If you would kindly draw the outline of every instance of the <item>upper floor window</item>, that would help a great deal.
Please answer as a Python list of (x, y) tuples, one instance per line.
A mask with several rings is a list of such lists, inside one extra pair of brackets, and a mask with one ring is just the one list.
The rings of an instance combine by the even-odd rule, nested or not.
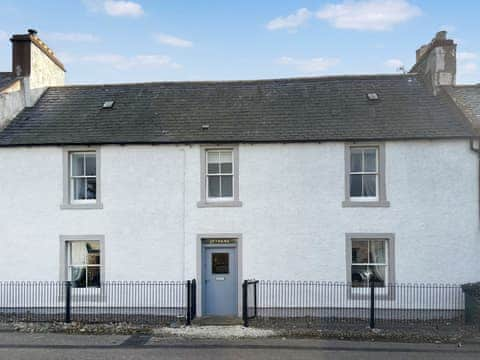
[(71, 202), (72, 204), (79, 203), (95, 203), (96, 201), (97, 186), (96, 169), (96, 152), (72, 152), (70, 155), (70, 190)]
[(207, 196), (209, 200), (233, 200), (233, 184), (234, 180), (233, 175), (233, 150), (229, 149), (224, 150), (207, 150), (206, 154), (207, 160)]
[(373, 144), (363, 144), (347, 144), (345, 154), (345, 200), (342, 205), (346, 207), (371, 206), (388, 207), (389, 203), (386, 199), (385, 176), (385, 148), (383, 143)]
[(64, 150), (64, 178), (63, 201), (61, 208), (66, 209), (72, 209), (79, 208), (83, 209), (96, 208), (103, 208), (100, 199), (100, 166), (99, 149), (88, 147), (82, 148), (69, 148)]
[(243, 205), (239, 200), (239, 161), (238, 146), (201, 146), (201, 200), (197, 203), (198, 207), (211, 207), (215, 206), (230, 207), (235, 207)]
[(378, 147), (368, 147), (362, 148), (352, 147), (350, 151), (350, 199), (354, 200), (358, 199), (365, 200), (378, 200)]

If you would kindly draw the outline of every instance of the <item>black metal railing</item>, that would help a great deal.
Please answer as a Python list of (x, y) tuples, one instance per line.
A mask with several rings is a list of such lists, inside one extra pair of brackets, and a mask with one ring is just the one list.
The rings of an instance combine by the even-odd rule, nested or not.
[(362, 323), (369, 324), (372, 328), (379, 324), (393, 323), (397, 325), (401, 324), (450, 322), (455, 321), (463, 322), (464, 314), (464, 296), (460, 286), (449, 284), (390, 284), (386, 285), (371, 283), (369, 287), (353, 287), (350, 283), (305, 281), (260, 281), (255, 285), (256, 293), (256, 304), (250, 300), (252, 289), (248, 288), (247, 294), (248, 298), (244, 305), (248, 308), (243, 312), (250, 317), (254, 315), (260, 319), (282, 319), (307, 320), (311, 323)]
[(101, 287), (91, 288), (75, 288), (71, 282), (44, 282), (14, 281), (0, 282), (0, 321), (25, 321), (29, 322), (46, 321), (97, 323), (123, 322), (147, 324), (157, 324), (175, 320), (184, 320), (188, 324), (195, 316), (195, 309), (196, 285), (195, 280), (190, 281), (110, 281), (101, 283)]
[(257, 317), (257, 295), (258, 293), (257, 286), (259, 282), (258, 280), (244, 280), (242, 287), (242, 317), (245, 328), (249, 326), (249, 320), (253, 319)]

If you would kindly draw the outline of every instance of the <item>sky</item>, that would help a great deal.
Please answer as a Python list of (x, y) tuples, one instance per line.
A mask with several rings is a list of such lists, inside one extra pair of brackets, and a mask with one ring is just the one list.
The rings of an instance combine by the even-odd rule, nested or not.
[(402, 66), (407, 72), (415, 62), (415, 50), (432, 39), (438, 30), (448, 30), (448, 36), (457, 42), (457, 84), (480, 83), (480, 27), (478, 23), (480, 0), (441, 1), (437, 0), (240, 0), (51, 0), (0, 0), (0, 71), (11, 71), (11, 49), (9, 38), (12, 34), (25, 33), (28, 28), (36, 29), (40, 38), (45, 41), (65, 65), (69, 84), (199, 80), (255, 79), (356, 74), (400, 73)]

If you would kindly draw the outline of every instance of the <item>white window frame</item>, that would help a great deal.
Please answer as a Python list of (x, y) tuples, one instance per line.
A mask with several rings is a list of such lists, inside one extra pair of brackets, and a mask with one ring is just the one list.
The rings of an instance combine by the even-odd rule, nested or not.
[[(95, 171), (95, 176), (89, 175), (73, 176), (73, 155), (83, 155), (84, 161), (84, 172), (86, 175), (86, 155), (89, 154), (89, 155), (94, 154), (95, 156), (95, 161), (97, 161), (97, 154), (95, 150), (91, 151), (73, 151), (69, 152), (69, 182), (70, 204), (95, 204), (97, 201), (97, 186), (98, 188), (97, 179), (97, 175)], [(85, 179), (85, 194), (89, 193), (87, 189), (88, 185), (88, 179), (95, 179), (96, 181), (95, 199), (74, 199), (74, 187), (75, 179)]]
[[(197, 207), (201, 208), (210, 207), (240, 207), (243, 205), (239, 198), (240, 189), (239, 182), (239, 146), (236, 144), (216, 144), (212, 145), (202, 145), (199, 147), (200, 151), (200, 199), (197, 203)], [(232, 197), (208, 197), (208, 151), (221, 151), (223, 150), (231, 151), (232, 155), (232, 170), (233, 174), (232, 185)]]
[[(389, 258), (388, 250), (389, 244), (388, 239), (360, 238), (351, 238), (351, 246), (350, 251), (352, 257), (353, 245), (353, 241), (358, 241), (367, 242), (368, 256), (370, 258), (370, 241), (383, 241), (384, 243), (385, 254), (384, 255), (385, 259), (385, 263), (369, 263), (371, 262), (363, 263), (350, 263), (350, 282), (353, 283), (351, 276), (351, 271), (354, 266), (383, 266), (385, 269), (385, 277), (384, 281), (385, 285), (381, 287), (387, 287), (388, 285)], [(367, 279), (367, 288), (369, 285), (369, 279)], [(364, 287), (355, 287), (358, 288), (366, 288)]]
[[(103, 205), (101, 201), (101, 154), (100, 147), (94, 146), (69, 146), (63, 148), (63, 192), (62, 203), (60, 204), (60, 208), (65, 210), (74, 209), (103, 209)], [(96, 158), (96, 199), (74, 200), (73, 195), (72, 167), (71, 154), (78, 153), (93, 153), (94, 151)]]
[[(235, 197), (235, 168), (234, 149), (207, 149), (205, 152), (206, 171), (205, 174), (206, 178), (205, 179), (205, 188), (207, 201), (233, 201)], [(232, 176), (232, 196), (228, 197), (209, 197), (209, 183), (210, 177), (220, 177), (223, 176)], [(229, 173), (224, 173), (220, 172), (215, 174), (209, 174), (208, 169), (209, 162), (208, 157), (209, 153), (214, 153), (214, 152), (218, 153), (220, 158), (220, 153), (228, 153), (231, 155), (232, 163), (232, 171)], [(219, 181), (220, 193), (221, 191), (221, 181)]]
[[(98, 268), (99, 272), (100, 280), (100, 286), (101, 288), (101, 283), (105, 280), (102, 278), (103, 274), (103, 268), (102, 259), (103, 259), (101, 242), (98, 240), (71, 240), (65, 242), (66, 250), (66, 259), (65, 263), (67, 275), (67, 280), (72, 281), (71, 276), (71, 270), (73, 267), (77, 267), (85, 268), (88, 275), (88, 268)], [(89, 263), (73, 264), (72, 261), (72, 243), (85, 243), (87, 242), (97, 242), (99, 247), (99, 252), (100, 264), (87, 264)], [(88, 287), (88, 276), (86, 276), (86, 284), (85, 289), (96, 288), (100, 288), (95, 286)]]
[(350, 298), (367, 299), (370, 295), (370, 291), (368, 287), (355, 287), (351, 286), (352, 281), (351, 278), (352, 265), (359, 265), (363, 266), (370, 265), (376, 265), (373, 263), (352, 263), (352, 244), (353, 240), (385, 240), (385, 257), (386, 263), (384, 287), (379, 287), (375, 289), (379, 298), (390, 300), (395, 300), (395, 287), (389, 286), (389, 284), (395, 284), (395, 234), (391, 233), (346, 233), (346, 245), (345, 249), (346, 259), (346, 281), (349, 285), (347, 292), (347, 296)]
[[(345, 144), (345, 198), (342, 203), (342, 207), (389, 207), (391, 203), (387, 200), (386, 187), (386, 175), (385, 142), (351, 142)], [(370, 148), (376, 148), (376, 172), (370, 172), (364, 171), (358, 172), (351, 172), (351, 157), (352, 149), (368, 149)], [(376, 175), (376, 197), (368, 196), (350, 196), (350, 191), (351, 175), (356, 175)]]
[(375, 175), (375, 192), (376, 196), (351, 196), (350, 187), (349, 188), (349, 196), (351, 201), (379, 201), (379, 151), (380, 151), (378, 146), (352, 146), (350, 149), (350, 163), (351, 165), (352, 154), (352, 150), (362, 150), (362, 164), (366, 163), (365, 162), (365, 151), (368, 150), (374, 149), (375, 151), (376, 170), (374, 172), (370, 171), (362, 171), (356, 172), (352, 171), (350, 166), (350, 171), (348, 176), (350, 177), (349, 181), (351, 182), (352, 175), (362, 175), (362, 190), (363, 188), (363, 175)]

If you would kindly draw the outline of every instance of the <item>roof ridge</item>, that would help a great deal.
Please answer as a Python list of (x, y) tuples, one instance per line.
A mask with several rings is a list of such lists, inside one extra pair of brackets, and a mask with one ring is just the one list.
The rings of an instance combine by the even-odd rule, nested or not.
[(187, 84), (248, 84), (273, 82), (292, 81), (292, 82), (299, 81), (309, 81), (322, 80), (326, 81), (333, 80), (373, 79), (386, 78), (411, 77), (415, 77), (418, 73), (410, 73), (406, 74), (369, 74), (347, 75), (333, 75), (323, 76), (301, 77), (280, 78), (241, 80), (197, 80), (175, 81), (159, 81), (147, 82), (115, 83), (93, 84), (72, 84), (60, 86), (53, 86), (50, 88), (55, 88), (100, 87), (128, 86), (151, 85), (164, 85)]

